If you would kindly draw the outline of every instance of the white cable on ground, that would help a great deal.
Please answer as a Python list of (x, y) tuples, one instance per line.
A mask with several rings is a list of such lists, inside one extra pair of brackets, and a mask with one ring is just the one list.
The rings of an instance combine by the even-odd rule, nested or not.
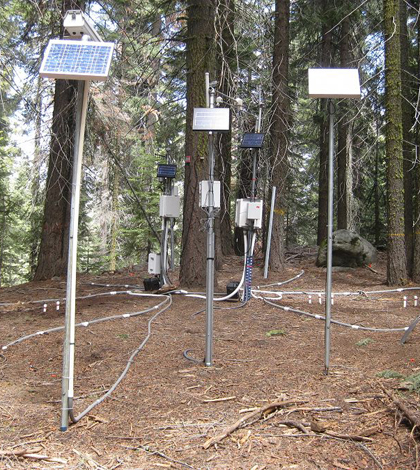
[[(229, 294), (223, 297), (219, 298), (214, 298), (213, 301), (223, 301), (227, 300), (231, 298), (237, 294), (241, 288), (244, 282), (245, 278), (246, 266), (247, 254), (248, 250), (247, 243), (246, 234), (244, 234), (244, 246), (245, 250), (244, 262), (244, 266), (241, 280), (237, 287)], [(184, 294), (188, 297), (198, 298), (202, 299), (206, 299), (206, 295), (190, 294)], [(250, 250), (251, 254), (253, 252), (256, 236), (256, 234), (254, 233), (251, 244)]]
[[(362, 330), (376, 332), (397, 332), (406, 331), (409, 327), (397, 328), (379, 328), (367, 327), (359, 325), (351, 324), (331, 319), (331, 323), (337, 324), (341, 326), (348, 327), (357, 330)], [(325, 321), (325, 316), (317, 314), (314, 314), (289, 307), (276, 304), (265, 298), (261, 297), (265, 303), (281, 309), (285, 311), (288, 311), (313, 318)]]
[(303, 275), (305, 271), (304, 270), (300, 270), (302, 271), (297, 275), (292, 278), (281, 282), (263, 285), (264, 286), (256, 286), (256, 289), (271, 287), (276, 286), (280, 286), (291, 282), (299, 278)]
[[(127, 374), (135, 358), (143, 348), (148, 341), (151, 335), (151, 325), (155, 319), (172, 305), (172, 296), (160, 295), (166, 297), (166, 299), (169, 299), (169, 304), (163, 308), (153, 316), (150, 319), (148, 323), (148, 331), (147, 335), (140, 345), (132, 353), (123, 372), (116, 381), (105, 394), (89, 406), (82, 412), (76, 417), (74, 417), (73, 410), (73, 403), (69, 403), (69, 409), (70, 407), (69, 415), (72, 422), (76, 423), (92, 410), (94, 408), (105, 400), (117, 387)], [(153, 308), (159, 308), (157, 305)]]
[[(159, 308), (167, 302), (168, 296), (161, 294), (153, 294), (135, 293), (131, 291), (119, 291), (119, 292), (96, 294), (92, 296), (100, 296), (120, 294), (126, 294), (134, 296), (149, 297), (164, 297), (163, 301), (157, 305), (146, 309), (145, 310), (107, 317), (81, 322), (75, 325), (77, 327), (82, 326), (86, 327), (93, 324), (113, 320), (134, 317), (147, 313), (157, 308)], [(64, 330), (65, 326), (61, 326), (41, 331), (39, 331), (22, 337), (7, 344), (2, 346), (2, 350), (6, 350), (9, 347), (22, 342), (33, 337), (63, 330)], [(83, 299), (93, 297), (91, 296), (87, 296), (83, 297), (79, 297), (78, 299)]]

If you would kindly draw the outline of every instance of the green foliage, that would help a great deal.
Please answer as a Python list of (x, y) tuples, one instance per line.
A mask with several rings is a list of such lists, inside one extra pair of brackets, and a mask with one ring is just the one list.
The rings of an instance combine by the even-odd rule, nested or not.
[(267, 332), (266, 331), (266, 336), (270, 337), (275, 336), (285, 336), (287, 333), (285, 329), (273, 329), (275, 330), (271, 330)]
[(419, 394), (420, 394), (420, 373), (418, 372), (416, 373), (411, 375), (406, 378), (406, 383), (407, 381), (410, 385), (410, 391), (413, 391)]
[[(30, 275), (29, 256), (27, 248), (30, 229), (27, 216), (30, 209), (28, 194), (25, 188), (25, 182), (28, 181), (29, 167), (23, 160), (20, 168), (14, 167), (13, 162), (19, 155), (11, 146), (0, 146), (0, 285), (11, 285), (28, 280)], [(4, 143), (4, 138), (0, 140)]]
[[(84, 160), (85, 164), (79, 240), (79, 269), (85, 272), (107, 271), (114, 260), (118, 269), (134, 264), (145, 264), (148, 250), (160, 251), (153, 229), (160, 234), (161, 219), (158, 215), (159, 199), (162, 189), (155, 175), (157, 162), (165, 162), (167, 153), (178, 166), (177, 181), (182, 191), (185, 130), (185, 89), (188, 70), (185, 64), (186, 37), (184, 4), (175, 2), (110, 0), (86, 2), (87, 9), (104, 39), (118, 42), (111, 77), (104, 83), (93, 83), (92, 88)], [(352, 29), (350, 37), (346, 38), (362, 77), (364, 97), (360, 105), (352, 101), (356, 116), (351, 118), (353, 141), (354, 228), (364, 237), (381, 244), (386, 242), (386, 191), (384, 121), (383, 38), (381, 30), (382, 1), (372, 0), (355, 9), (354, 1), (316, 2), (308, 0), (291, 1), (289, 95), (291, 102), (286, 198), (284, 202), (287, 244), (315, 244), (317, 235), (320, 122), (324, 119), (319, 100), (308, 99), (306, 69), (319, 65), (323, 32), (331, 31), (331, 64), (338, 67), (342, 20), (349, 15)], [(2, 256), (1, 283), (14, 283), (29, 279), (30, 265), (34, 265), (41, 227), (44, 183), (49, 140), (52, 82), (37, 81), (40, 58), (48, 40), (59, 36), (60, 2), (5, 0), (0, 11), (0, 64), (0, 217)], [(233, 163), (232, 168), (232, 195), (237, 184), (240, 167), (250, 165), (237, 145), (245, 131), (253, 130), (258, 109), (258, 85), (263, 89), (263, 131), (267, 133), (264, 148), (259, 154), (257, 191), (260, 197), (268, 198), (273, 170), (270, 165), (272, 154), (270, 130), (274, 121), (271, 110), (273, 29), (273, 2), (264, 0), (259, 2), (240, 2), (235, 5), (234, 24), (229, 25), (235, 36), (227, 57), (220, 56), (220, 67), (232, 97), (241, 96), (247, 109), (241, 115), (232, 110)], [(39, 117), (40, 145), (32, 162), (18, 160), (10, 143), (9, 117), (19, 108), (22, 118), (20, 125), (31, 133)], [(418, 67), (415, 26), (409, 28), (412, 68)], [(415, 74), (409, 73), (413, 82), (412, 105), (416, 105), (418, 85)], [(222, 31), (218, 30), (216, 36), (219, 56), (223, 50)], [(216, 25), (222, 24), (221, 7), (216, 14)], [(409, 24), (415, 24), (416, 14), (410, 10)], [(176, 236), (180, 238), (182, 226), (179, 219)], [(379, 220), (375, 220), (375, 206), (378, 202)], [(29, 180), (39, 183), (28, 188)]]
[(420, 394), (420, 372), (417, 372), (411, 375), (407, 376), (391, 370), (386, 370), (377, 374), (378, 377), (389, 379), (399, 379), (403, 380), (405, 387), (408, 387), (408, 390), (415, 393)]
[(400, 379), (404, 377), (403, 375), (395, 371), (391, 370), (385, 370), (375, 374), (379, 377), (387, 379), (393, 379), (395, 378)]
[(363, 339), (362, 339), (356, 343), (357, 346), (362, 347), (366, 346), (374, 342), (374, 340), (370, 338), (365, 338)]

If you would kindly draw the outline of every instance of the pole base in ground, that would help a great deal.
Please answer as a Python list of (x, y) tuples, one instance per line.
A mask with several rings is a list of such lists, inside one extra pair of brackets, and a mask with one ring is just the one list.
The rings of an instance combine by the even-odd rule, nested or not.
[(64, 432), (68, 430), (68, 427), (60, 427), (60, 431)]

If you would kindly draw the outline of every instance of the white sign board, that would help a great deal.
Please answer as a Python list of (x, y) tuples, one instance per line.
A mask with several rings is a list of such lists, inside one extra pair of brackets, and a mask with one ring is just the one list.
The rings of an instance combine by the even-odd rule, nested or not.
[(328, 69), (308, 69), (309, 93), (309, 98), (348, 98), (361, 99), (361, 93), (359, 81), (359, 74), (358, 69), (336, 69), (332, 68)]
[(211, 131), (226, 132), (230, 130), (230, 108), (194, 108), (193, 125), (193, 131)]

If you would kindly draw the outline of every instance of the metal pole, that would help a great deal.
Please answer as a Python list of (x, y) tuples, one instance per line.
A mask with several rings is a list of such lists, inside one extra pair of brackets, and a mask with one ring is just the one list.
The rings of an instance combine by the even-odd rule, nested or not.
[[(213, 309), (214, 287), (214, 270), (215, 248), (214, 219), (214, 136), (212, 132), (209, 132), (209, 195), (207, 238), (207, 255), (206, 278), (206, 335), (205, 366), (212, 366), (213, 342)], [(209, 88), (209, 107), (214, 108), (214, 97), (215, 93), (213, 88)], [(208, 74), (206, 74), (206, 85), (208, 78)]]
[(78, 81), (78, 88), (76, 110), (76, 121), (72, 183), (71, 207), (69, 237), (69, 246), (67, 276), (65, 323), (65, 337), (63, 355), (62, 400), (61, 431), (66, 431), (68, 427), (69, 417), (69, 412), (73, 406), (74, 357), (75, 349), (75, 310), (76, 288), (77, 257), (78, 227), (82, 165), (83, 147), (90, 81)]
[(205, 92), (206, 106), (207, 108), (210, 107), (210, 79), (209, 72), (206, 72), (205, 75)]
[(330, 98), (329, 103), (329, 147), (328, 170), (328, 219), (327, 242), (327, 269), (326, 284), (325, 315), (325, 373), (327, 376), (329, 372), (330, 356), (330, 339), (331, 317), (331, 304), (332, 282), (332, 244), (333, 222), (333, 199), (334, 177), (334, 108), (332, 100)]
[(271, 206), (270, 210), (269, 223), (267, 238), (267, 246), (265, 256), (264, 274), (264, 278), (267, 278), (268, 276), (269, 261), (270, 257), (271, 243), (272, 232), (273, 218), (275, 202), (276, 194), (276, 187), (274, 186), (273, 185), (272, 190)]
[[(252, 172), (251, 195), (251, 201), (254, 201), (256, 196), (256, 183), (257, 165), (257, 161), (258, 149), (253, 150), (253, 167)], [(258, 118), (256, 124), (256, 133), (260, 133), (261, 131), (262, 113), (262, 100), (261, 87), (259, 87), (259, 107)]]
[[(250, 300), (251, 296), (252, 273), (253, 265), (253, 253), (251, 250), (253, 237), (254, 237), (254, 225), (253, 221), (250, 227), (249, 227), (247, 235), (248, 239), (248, 251), (245, 255), (247, 259), (246, 264), (246, 269), (244, 293), (244, 300), (246, 301)], [(251, 190), (251, 195), (250, 199), (253, 203), (256, 198), (257, 163), (258, 149), (252, 151), (253, 156)], [(261, 87), (259, 87), (259, 110), (255, 128), (257, 134), (261, 131), (262, 113), (262, 98)]]

